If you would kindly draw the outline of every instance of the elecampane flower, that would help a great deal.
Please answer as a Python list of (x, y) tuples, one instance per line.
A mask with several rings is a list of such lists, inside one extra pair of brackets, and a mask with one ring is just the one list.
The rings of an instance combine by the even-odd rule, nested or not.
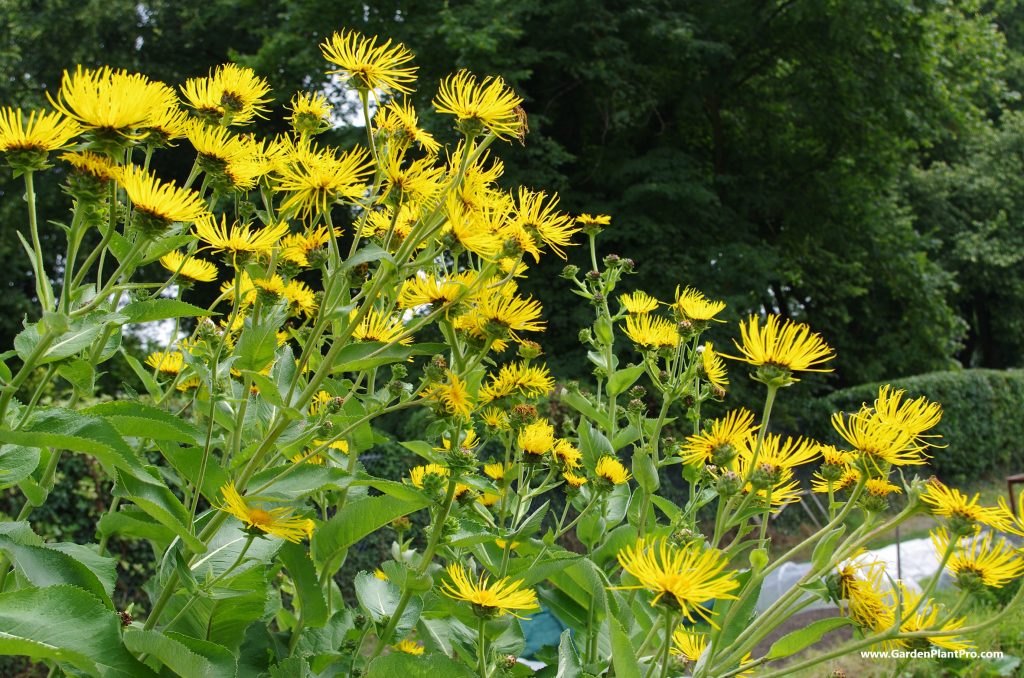
[(333, 34), (319, 46), (325, 59), (340, 68), (328, 71), (329, 74), (338, 74), (352, 81), (357, 89), (365, 91), (371, 90), (392, 91), (411, 93), (417, 67), (410, 65), (414, 55), (401, 43), (392, 44), (391, 39), (378, 45), (376, 36), (368, 38), (355, 31), (345, 30)]
[(501, 616), (507, 613), (517, 617), (516, 611), (534, 610), (539, 608), (535, 592), (531, 589), (522, 589), (522, 580), (512, 581), (507, 577), (492, 583), (487, 576), (481, 573), (476, 581), (472, 580), (461, 564), (455, 563), (445, 568), (449, 578), (442, 585), (442, 592), (449, 597), (471, 603), (476, 610), (485, 616)]
[(295, 516), (293, 509), (282, 507), (268, 509), (248, 501), (239, 494), (233, 483), (228, 483), (220, 488), (225, 503), (217, 508), (230, 514), (239, 520), (247, 527), (259, 533), (272, 535), (293, 542), (298, 543), (312, 534), (314, 524), (311, 520)]
[(504, 139), (521, 136), (523, 129), (523, 121), (517, 109), (523, 101), (505, 83), (502, 78), (487, 77), (480, 81), (468, 71), (463, 70), (444, 79), (433, 102), (436, 110), (441, 113), (454, 115), (467, 131), (471, 128), (485, 129), (499, 138)]

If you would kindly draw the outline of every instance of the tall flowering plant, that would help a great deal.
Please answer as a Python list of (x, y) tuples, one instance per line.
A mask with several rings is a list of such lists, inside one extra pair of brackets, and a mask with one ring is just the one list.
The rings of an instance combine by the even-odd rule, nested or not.
[[(52, 675), (369, 675), (522, 676), (534, 673), (517, 659), (525, 650), (522, 621), (546, 609), (567, 628), (537, 655), (562, 676), (779, 675), (866, 647), (969, 647), (974, 633), (1017, 607), (1020, 596), (983, 624), (967, 626), (959, 612), (970, 597), (1020, 578), (1024, 562), (1005, 534), (1024, 535), (1024, 523), (1004, 505), (987, 507), (938, 481), (905, 480), (904, 468), (923, 464), (940, 441), (930, 432), (942, 416), (938, 405), (887, 387), (859, 411), (834, 415), (839, 447), (771, 431), (773, 401), (805, 371), (828, 370), (834, 351), (810, 328), (772, 315), (745, 319), (728, 354), (702, 338), (726, 306), (687, 286), (668, 301), (618, 289), (634, 262), (598, 254), (597, 239), (609, 217), (564, 214), (555, 194), (499, 187), (503, 167), (493, 150), (528, 134), (520, 98), (499, 78), (460, 72), (442, 80), (433, 107), (453, 122), (458, 142), (445, 147), (423, 128), (407, 98), (416, 80), (412, 54), (405, 46), (343, 30), (322, 43), (323, 56), (362, 104), (365, 145), (339, 149), (317, 139), (339, 122), (323, 93), (297, 93), (288, 107), (289, 132), (262, 139), (244, 128), (269, 113), (269, 86), (248, 68), (226, 63), (176, 89), (141, 75), (105, 68), (66, 71), (47, 111), (0, 110), (0, 153), (26, 186), (26, 255), (34, 271), (39, 312), (0, 361), (0, 482), (23, 506), (0, 525), (0, 651), (48, 664)], [(592, 389), (557, 389), (535, 340), (545, 328), (542, 306), (517, 287), (533, 263), (582, 241), (589, 247), (589, 267), (567, 266), (562, 277), (596, 314), (582, 334), (595, 379)], [(32, 527), (33, 511), (46, 502), (67, 454), (86, 455), (103, 469), (114, 487), (94, 544), (46, 543)], [(963, 595), (949, 610), (932, 599), (937, 576), (923, 586), (895, 580), (863, 547), (914, 514), (935, 515), (934, 548)], [(418, 438), (399, 442), (422, 461), (400, 478), (375, 477), (361, 461), (380, 443), (379, 418), (416, 408), (429, 412)], [(828, 524), (787, 553), (772, 548), (767, 521), (809, 491), (827, 496)], [(111, 537), (147, 543), (154, 555), (143, 606), (115, 607), (116, 562), (106, 552)], [(36, 175), (61, 183), (72, 208), (61, 224), (67, 245), (56, 270), (46, 270), (35, 198)], [(747, 363), (767, 394), (760, 418), (742, 408), (708, 421), (701, 405), (728, 396), (727, 359)], [(753, 611), (766, 577), (805, 550), (814, 554), (805, 575), (764, 611)], [(394, 537), (374, 571), (340, 576), (351, 551), (380, 530)], [(136, 375), (144, 393), (97, 394), (96, 376), (108, 361), (124, 361)], [(153, 321), (167, 324), (164, 343), (141, 361), (120, 346), (124, 332)], [(758, 649), (786, 620), (817, 599), (837, 603), (834, 614)], [(195, 163), (182, 184), (165, 179), (160, 162), (168, 145), (195, 149)], [(810, 659), (791, 658), (843, 625), (854, 629), (853, 640)], [(691, 489), (681, 506), (659, 494), (662, 481), (680, 473)], [(551, 396), (572, 412), (564, 423), (541, 414)], [(809, 489), (796, 471), (816, 464)], [(669, 425), (689, 433), (683, 442), (665, 435)], [(48, 394), (56, 382), (68, 396), (57, 403)]]

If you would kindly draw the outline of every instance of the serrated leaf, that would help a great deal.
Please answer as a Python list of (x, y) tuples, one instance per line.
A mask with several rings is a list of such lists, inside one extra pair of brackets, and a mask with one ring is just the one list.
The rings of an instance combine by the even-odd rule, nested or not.
[(212, 315), (212, 311), (176, 299), (164, 298), (159, 298), (132, 302), (123, 307), (120, 312), (128, 317), (128, 323), (141, 323), (185, 317), (199, 317)]
[(123, 473), (118, 473), (113, 495), (129, 500), (161, 524), (170, 529), (185, 542), (194, 553), (203, 553), (206, 549), (205, 544), (190, 532), (188, 524), (190, 520), (188, 511), (168, 487), (146, 475), (138, 477)]
[(188, 444), (199, 444), (204, 436), (201, 431), (188, 421), (162, 410), (136, 402), (122, 401), (113, 401), (98, 404), (82, 410), (83, 413), (101, 416), (109, 422), (123, 436), (157, 440), (168, 440)]
[(767, 659), (776, 659), (786, 657), (801, 651), (820, 641), (824, 635), (840, 627), (855, 624), (849, 617), (832, 617), (818, 620), (804, 627), (785, 635), (772, 644), (766, 656)]
[(401, 516), (407, 515), (428, 506), (431, 501), (422, 496), (417, 500), (387, 496), (369, 497), (348, 503), (330, 519), (315, 531), (312, 539), (314, 559), (322, 566), (328, 563), (364, 537)]
[(278, 553), (278, 557), (290, 574), (301, 606), (303, 620), (306, 627), (313, 628), (322, 626), (327, 622), (328, 614), (326, 602), (318, 580), (317, 574), (309, 555), (304, 547), (293, 543), (285, 543)]
[(80, 358), (61, 363), (57, 369), (58, 375), (65, 379), (76, 389), (84, 394), (91, 395), (94, 388), (95, 378), (95, 370), (90, 362)]
[(154, 398), (159, 398), (162, 394), (160, 387), (152, 375), (150, 371), (143, 367), (140, 361), (122, 348), (120, 352), (122, 356), (132, 370), (142, 383), (148, 394)]
[(0, 489), (5, 489), (14, 485), (29, 477), (35, 470), (39, 464), (40, 456), (40, 449), (18, 445), (2, 445), (0, 449)]
[[(68, 330), (56, 338), (36, 361), (37, 366), (66, 358), (76, 354), (91, 346), (93, 342), (100, 334), (105, 323), (98, 318), (88, 318), (72, 324)], [(27, 358), (37, 346), (41, 339), (37, 325), (32, 324), (27, 327), (15, 337), (14, 344), (19, 355), (23, 360)]]
[(391, 654), (374, 659), (367, 667), (366, 678), (394, 678), (399, 676), (405, 678), (472, 678), (475, 674), (464, 664), (455, 661), (443, 655), (435, 654), (416, 656), (400, 652), (396, 652)]
[(572, 639), (572, 632), (569, 628), (561, 633), (558, 649), (558, 663), (557, 672), (554, 678), (579, 678), (582, 674), (583, 669), (581, 659)]
[(64, 662), (92, 675), (119, 678), (156, 676), (150, 669), (136, 660), (122, 644), (119, 617), (88, 592), (75, 586), (59, 585), (21, 590), (0, 594), (0, 654), (29, 656), (34, 659)]
[[(138, 654), (144, 653), (161, 662), (164, 666), (183, 678), (190, 678), (200, 676), (204, 678), (234, 678), (236, 671), (234, 656), (224, 647), (209, 642), (196, 640), (179, 634), (166, 634), (156, 631), (137, 628), (127, 628), (123, 635), (125, 646), (132, 652)], [(202, 648), (203, 653), (198, 652), (193, 648)]]
[(113, 609), (112, 603), (102, 583), (89, 568), (68, 554), (49, 548), (18, 543), (4, 536), (0, 536), (0, 550), (3, 550), (22, 576), (35, 587), (43, 587), (64, 584), (75, 586), (91, 594), (109, 608)]
[(612, 662), (615, 669), (615, 673), (618, 678), (641, 678), (641, 673), (635, 650), (627, 634), (619, 620), (613, 617), (609, 621), (611, 628)]
[(233, 366), (239, 370), (248, 370), (258, 372), (269, 366), (274, 359), (277, 347), (276, 325), (265, 323), (254, 325), (247, 323), (243, 329), (234, 350), (233, 354), (237, 359)]

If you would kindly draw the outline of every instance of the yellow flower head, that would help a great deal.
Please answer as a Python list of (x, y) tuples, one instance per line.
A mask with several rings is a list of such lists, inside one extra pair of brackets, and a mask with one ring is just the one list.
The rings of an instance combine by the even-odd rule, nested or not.
[(363, 195), (365, 181), (372, 171), (369, 153), (360, 147), (339, 155), (332, 149), (320, 149), (307, 140), (289, 146), (284, 159), (278, 168), (279, 176), (274, 190), (288, 194), (281, 206), (281, 212), (296, 211), (303, 219), (317, 213), (325, 213), (330, 203), (343, 199), (354, 200)]
[(511, 468), (511, 465), (506, 466), (503, 462), (493, 462), (495, 463), (484, 464), (483, 471), (486, 476), (497, 482), (503, 480), (507, 471)]
[(581, 224), (584, 226), (608, 226), (611, 222), (611, 217), (608, 215), (592, 215), (585, 213), (580, 215), (576, 218), (576, 222)]
[(724, 360), (714, 351), (712, 342), (705, 342), (701, 356), (704, 373), (709, 383), (715, 388), (724, 392), (729, 383)]
[(675, 324), (664, 318), (646, 313), (637, 315), (628, 315), (625, 320), (626, 324), (625, 333), (635, 345), (644, 349), (674, 348), (678, 345), (679, 335)]
[(807, 324), (797, 323), (787, 319), (783, 324), (778, 315), (770, 315), (762, 328), (759, 317), (751, 315), (747, 322), (740, 322), (742, 345), (734, 340), (734, 343), (741, 353), (741, 357), (725, 355), (725, 357), (746, 362), (759, 367), (764, 366), (780, 368), (788, 372), (801, 371), (830, 372), (831, 368), (819, 368), (818, 366), (834, 358), (834, 352), (817, 333), (812, 332)]
[(656, 298), (642, 291), (638, 290), (631, 293), (620, 295), (619, 299), (626, 311), (631, 314), (644, 314), (649, 313), (657, 309), (659, 303)]
[(320, 45), (324, 58), (331, 63), (337, 65), (339, 69), (327, 71), (331, 74), (339, 74), (351, 81), (357, 89), (362, 91), (375, 90), (408, 93), (412, 91), (411, 85), (415, 80), (417, 67), (409, 65), (414, 55), (401, 43), (392, 44), (391, 39), (378, 46), (376, 37), (368, 38), (355, 31), (342, 31), (335, 33)]
[(522, 580), (512, 581), (507, 577), (491, 584), (487, 576), (481, 573), (477, 581), (473, 581), (461, 564), (454, 563), (445, 568), (451, 581), (445, 581), (442, 586), (443, 593), (451, 598), (471, 603), (476, 611), (483, 616), (501, 616), (507, 613), (520, 617), (514, 611), (521, 610), (533, 610), (539, 608), (535, 592), (531, 589), (521, 589)]
[(529, 331), (544, 331), (546, 324), (540, 318), (542, 311), (541, 303), (530, 297), (524, 297), (514, 294), (508, 295), (497, 292), (481, 299), (476, 309), (481, 321), (480, 331), (501, 338), (509, 336), (521, 342), (518, 332)]
[(521, 430), (518, 437), (518, 445), (527, 455), (541, 456), (551, 451), (555, 444), (554, 428), (545, 418), (530, 423)]
[[(787, 469), (791, 469), (810, 462), (819, 457), (820, 445), (814, 440), (803, 438), (795, 438), (787, 437), (784, 442), (781, 435), (768, 433), (764, 437), (762, 444), (755, 459), (759, 465), (763, 463)], [(740, 459), (744, 461), (751, 461), (755, 455), (756, 442), (753, 436), (748, 436), (740, 444), (738, 448)]]
[(850, 467), (846, 467), (842, 472), (839, 478), (831, 481), (818, 472), (813, 473), (811, 487), (812, 491), (819, 493), (828, 493), (830, 488), (834, 493), (854, 487), (861, 480), (861, 474), (857, 469)]
[(729, 412), (725, 417), (712, 421), (709, 429), (699, 434), (689, 436), (681, 454), (684, 464), (713, 464), (717, 466), (728, 466), (742, 447), (748, 447), (751, 443), (752, 437), (759, 427), (754, 424), (754, 414), (743, 408)]
[(728, 561), (721, 551), (714, 549), (704, 549), (696, 543), (690, 543), (682, 547), (671, 544), (665, 539), (650, 542), (641, 537), (634, 545), (626, 547), (618, 552), (617, 559), (623, 570), (638, 580), (638, 585), (615, 587), (619, 589), (645, 589), (655, 594), (651, 602), (652, 607), (667, 595), (674, 598), (674, 603), (686, 619), (693, 622), (695, 613), (714, 626), (711, 616), (713, 612), (704, 604), (715, 599), (737, 599), (732, 593), (740, 584), (735, 578), (735, 572), (725, 571)]
[[(9, 154), (43, 154), (63, 148), (80, 132), (80, 127), (75, 121), (66, 118), (57, 112), (31, 111), (25, 121), (21, 109), (0, 108), (0, 153)], [(38, 163), (34, 163), (36, 169), (41, 169)]]
[(194, 234), (212, 250), (229, 252), (233, 255), (244, 253), (269, 256), (273, 248), (289, 230), (288, 222), (281, 222), (273, 226), (253, 229), (250, 224), (243, 224), (235, 222), (229, 227), (226, 221), (226, 216), (222, 216), (219, 223), (213, 215), (197, 221), (194, 226)]
[(847, 601), (847, 612), (850, 618), (862, 627), (877, 631), (888, 629), (894, 622), (894, 608), (887, 598), (883, 580), (885, 576), (885, 563), (861, 552), (837, 567), (837, 592), (840, 599)]
[(155, 175), (136, 165), (130, 165), (123, 168), (119, 174), (119, 181), (124, 188), (137, 213), (156, 223), (168, 226), (174, 222), (190, 222), (209, 217), (205, 204), (199, 194), (193, 190), (177, 187), (173, 182), (163, 183)]
[(878, 396), (874, 402), (874, 410), (878, 418), (885, 423), (909, 434), (918, 439), (939, 436), (924, 434), (938, 424), (941, 419), (942, 411), (941, 405), (929, 401), (923, 396), (913, 400), (903, 400), (906, 391), (899, 389), (894, 389), (889, 385), (885, 385), (880, 388)]
[(563, 479), (570, 488), (579, 488), (586, 484), (587, 480), (585, 476), (578, 475), (569, 471), (565, 471), (561, 474)]
[(217, 278), (218, 272), (216, 267), (213, 263), (200, 259), (186, 256), (177, 251), (173, 251), (161, 257), (159, 261), (164, 268), (180, 276), (193, 280), (203, 282), (214, 282)]
[(230, 63), (218, 66), (210, 72), (209, 77), (188, 79), (181, 89), (188, 104), (207, 122), (218, 122), (226, 118), (227, 124), (244, 125), (251, 123), (255, 117), (268, 110), (264, 104), (270, 101), (269, 93), (270, 87), (266, 80), (256, 75), (251, 69)]
[(942, 516), (950, 520), (954, 530), (960, 534), (962, 528), (964, 532), (977, 533), (981, 524), (1005, 531), (1012, 526), (1013, 515), (1003, 507), (987, 507), (979, 504), (980, 494), (977, 493), (970, 499), (956, 488), (950, 488), (933, 476), (928, 482), (925, 490), (920, 499), (929, 506), (929, 510), (933, 515)]
[(523, 136), (523, 121), (517, 110), (523, 100), (505, 84), (504, 79), (488, 77), (479, 82), (475, 75), (463, 70), (444, 79), (433, 102), (436, 110), (441, 113), (454, 115), (464, 131), (473, 136), (484, 128), (500, 139)]
[(93, 70), (78, 66), (74, 74), (64, 71), (60, 89), (55, 100), (47, 94), (55, 108), (76, 121), (86, 130), (125, 136), (136, 136), (136, 131), (153, 126), (155, 118), (162, 118), (168, 109), (176, 108), (176, 97), (174, 91), (163, 83), (152, 81), (145, 76), (105, 67)]
[[(376, 309), (370, 308), (353, 331), (352, 338), (357, 341), (373, 341), (385, 343), (396, 342), (405, 345), (411, 344), (414, 338), (410, 336), (400, 338), (405, 332), (405, 326), (400, 316), (390, 317), (381, 314)], [(354, 317), (358, 311), (354, 309), (350, 314), (350, 318)]]
[(450, 370), (446, 370), (447, 381), (443, 383), (435, 383), (428, 386), (423, 394), (423, 398), (435, 401), (441, 405), (447, 413), (466, 419), (470, 418), (474, 405), (474, 401), (468, 389), (466, 381)]
[[(1018, 551), (1003, 538), (995, 539), (993, 532), (986, 532), (976, 536), (960, 537), (957, 541), (952, 554), (946, 564), (946, 568), (957, 580), (961, 586), (969, 587), (979, 584), (990, 587), (999, 588), (1024, 575), (1024, 561)], [(930, 533), (933, 544), (940, 557), (944, 554), (949, 546), (951, 537), (947, 529), (939, 527)]]
[(919, 465), (925, 463), (928, 456), (913, 434), (885, 422), (869, 409), (865, 407), (857, 413), (845, 416), (841, 413), (834, 413), (832, 417), (833, 427), (863, 461), (868, 469), (881, 475), (887, 470), (887, 465)]
[(162, 373), (177, 375), (181, 372), (185, 365), (183, 355), (180, 351), (167, 352), (157, 351), (149, 355), (145, 361), (148, 366)]
[(416, 656), (423, 655), (425, 650), (423, 644), (410, 639), (404, 639), (394, 646), (395, 649), (404, 653)]
[(104, 182), (116, 179), (120, 170), (109, 158), (87, 151), (82, 152), (63, 152), (59, 157), (70, 165), (78, 173), (87, 175), (99, 181)]
[[(520, 187), (518, 194), (518, 204), (513, 213), (516, 224), (522, 227), (538, 246), (546, 243), (562, 260), (567, 257), (562, 247), (576, 245), (570, 240), (580, 229), (574, 225), (574, 220), (566, 214), (557, 211), (559, 199), (557, 195), (553, 195), (549, 198), (544, 191), (533, 191)], [(534, 257), (535, 261), (539, 261), (539, 257), (535, 252)]]
[(408, 148), (411, 143), (416, 143), (424, 152), (433, 157), (440, 149), (440, 144), (428, 133), (420, 128), (417, 114), (411, 103), (407, 100), (400, 101), (392, 100), (378, 110), (374, 118), (377, 128), (389, 136), (389, 141), (402, 148)]
[(500, 431), (508, 430), (510, 426), (510, 420), (508, 414), (502, 410), (496, 407), (487, 407), (482, 410), (480, 414), (483, 422), (489, 428)]
[[(306, 267), (310, 265), (309, 256), (310, 254), (327, 246), (332, 238), (330, 230), (325, 226), (320, 226), (314, 229), (301, 233), (290, 234), (281, 239), (281, 257), (299, 266)], [(341, 228), (334, 227), (334, 236), (340, 236), (342, 232)]]
[(504, 364), (497, 375), (490, 375), (488, 381), (481, 389), (480, 395), (483, 402), (489, 402), (503, 398), (517, 395), (532, 399), (549, 394), (554, 389), (554, 381), (546, 365), (529, 365), (523, 362)]
[(399, 202), (429, 203), (442, 189), (443, 167), (435, 166), (431, 158), (421, 158), (405, 164), (405, 151), (397, 147), (390, 147), (385, 158), (381, 161), (384, 180), (384, 188), (379, 199), (382, 203)]
[(432, 475), (447, 479), (450, 474), (450, 470), (442, 465), (430, 463), (432, 464), (420, 465), (415, 467), (410, 470), (410, 480), (413, 485), (418, 488), (423, 489), (425, 477)]
[(261, 534), (269, 534), (298, 544), (305, 538), (311, 536), (314, 524), (311, 520), (294, 516), (293, 509), (280, 507), (270, 509), (254, 506), (239, 494), (233, 483), (228, 483), (221, 487), (221, 493), (224, 499), (224, 505), (216, 507), (234, 516), (249, 528)]
[(292, 279), (286, 284), (283, 290), (283, 295), (296, 312), (300, 312), (307, 317), (313, 317), (318, 309), (318, 305), (313, 290), (305, 283), (301, 281)]
[(886, 497), (891, 494), (896, 493), (902, 493), (902, 489), (883, 478), (869, 478), (865, 484), (865, 490), (870, 497)]
[(618, 459), (609, 455), (600, 457), (595, 467), (595, 475), (614, 485), (619, 485), (627, 482), (632, 476)]
[(571, 469), (579, 469), (582, 465), (582, 453), (573, 445), (568, 440), (560, 438), (556, 441), (552, 451), (554, 457), (564, 468)]
[(681, 293), (677, 286), (676, 293), (675, 309), (681, 318), (694, 321), (709, 321), (714, 320), (716, 315), (722, 311), (726, 306), (725, 302), (711, 301), (701, 292), (688, 286)]
[(329, 127), (329, 117), (333, 108), (322, 93), (298, 93), (292, 98), (289, 108), (292, 114), (287, 118), (293, 130), (299, 133), (305, 132), (316, 133)]
[[(966, 621), (965, 617), (948, 619), (940, 624), (939, 619), (945, 616), (945, 610), (930, 600), (921, 603), (922, 594), (909, 589), (902, 582), (898, 582), (892, 594), (894, 609), (897, 595), (902, 602), (902, 610), (917, 610), (900, 628), (901, 633), (915, 633), (923, 631), (934, 631), (945, 632), (957, 630), (963, 626)], [(927, 641), (937, 646), (950, 650), (964, 650), (974, 646), (973, 642), (960, 635), (927, 636)], [(894, 644), (904, 647), (910, 647), (913, 641), (909, 639), (898, 639)]]
[(681, 657), (690, 662), (694, 662), (698, 661), (706, 649), (708, 644), (707, 634), (691, 632), (683, 627), (678, 627), (674, 632), (672, 638), (672, 646), (670, 651), (673, 655)]

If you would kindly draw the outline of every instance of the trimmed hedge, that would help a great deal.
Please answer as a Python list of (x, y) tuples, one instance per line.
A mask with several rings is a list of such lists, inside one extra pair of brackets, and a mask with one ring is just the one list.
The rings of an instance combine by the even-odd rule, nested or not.
[[(829, 411), (855, 411), (865, 402), (873, 402), (882, 383), (890, 383), (895, 387), (905, 389), (910, 397), (923, 396), (942, 405), (944, 417), (935, 431), (941, 434), (947, 447), (931, 450), (930, 471), (947, 483), (960, 483), (988, 476), (1001, 476), (1024, 472), (1024, 370), (966, 369), (962, 370), (930, 373), (874, 384), (866, 384), (834, 392), (823, 400)], [(825, 426), (820, 439), (834, 441), (836, 436), (829, 423), (828, 413), (823, 413), (813, 418)]]

